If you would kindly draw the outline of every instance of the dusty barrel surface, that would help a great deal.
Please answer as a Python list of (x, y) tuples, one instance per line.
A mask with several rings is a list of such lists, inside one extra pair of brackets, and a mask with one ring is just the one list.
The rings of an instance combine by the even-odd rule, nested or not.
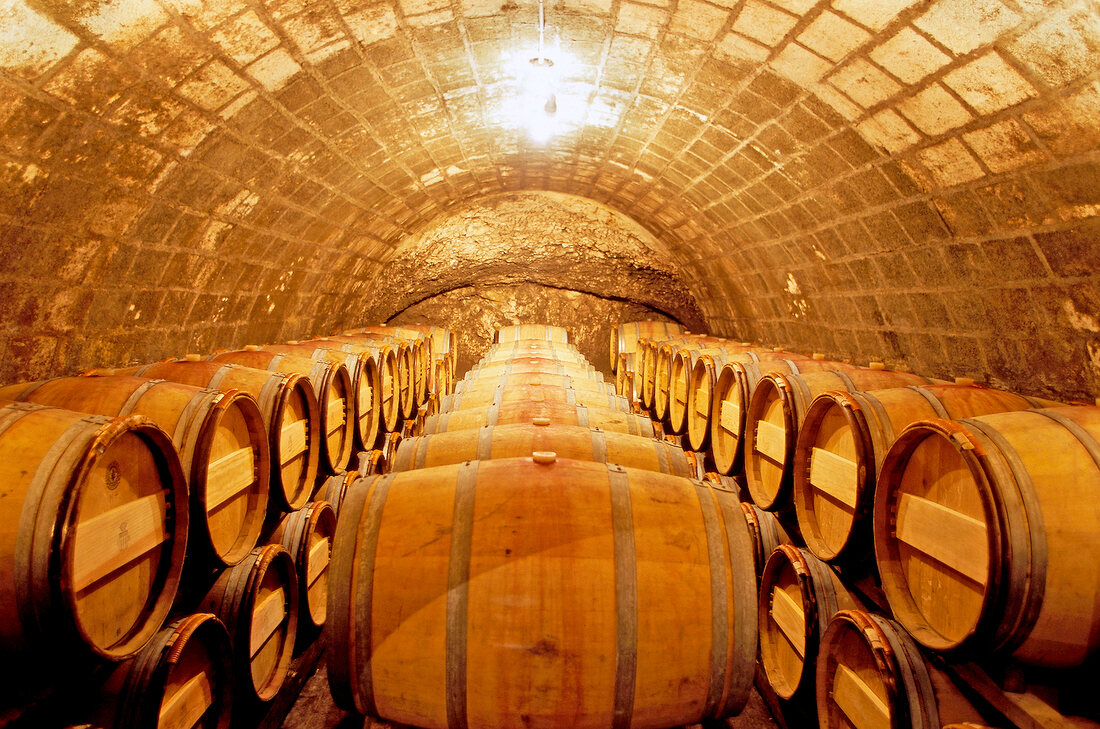
[(503, 459), (397, 473), (356, 482), (347, 498), (334, 543), (328, 632), (330, 685), (339, 705), (384, 719), (424, 727), (494, 728), (608, 726), (639, 727), (676, 726), (739, 712), (752, 685), (756, 647), (756, 599), (748, 533), (733, 495), (702, 482), (600, 464), (561, 459), (542, 465), (527, 459)]
[(857, 609), (861, 605), (849, 593), (833, 570), (806, 550), (790, 545), (779, 545), (768, 558), (761, 576), (758, 606), (761, 662), (770, 685), (779, 697), (790, 699), (798, 693), (814, 692), (816, 663), (819, 642), (834, 615), (841, 609)]
[(570, 343), (569, 331), (563, 327), (539, 324), (508, 325), (497, 328), (494, 337), (494, 342), (503, 344), (520, 340), (542, 340), (551, 342)]
[(682, 333), (682, 327), (677, 323), (671, 322), (646, 320), (622, 323), (610, 330), (610, 359), (613, 370), (617, 372), (620, 355), (632, 355), (638, 351), (638, 340), (642, 338), (661, 338)]
[(212, 613), (195, 613), (174, 621), (159, 632), (139, 654), (119, 666), (111, 675), (105, 688), (108, 699), (100, 712), (102, 725), (123, 729), (173, 729), (196, 727), (203, 729), (227, 729), (230, 723), (232, 703), (232, 673), (230, 641), (225, 626)]
[(615, 463), (630, 468), (636, 468), (685, 477), (693, 477), (696, 472), (695, 456), (664, 440), (576, 426), (526, 423), (520, 424), (491, 426), (403, 439), (393, 460), (391, 470), (398, 471), (460, 463), (469, 460), (485, 460), (529, 456), (534, 452), (555, 452), (557, 457), (589, 461)]
[(188, 484), (190, 507), (189, 551), (192, 559), (212, 559), (223, 564), (233, 564), (244, 558), (259, 539), (269, 496), (271, 466), (267, 433), (259, 407), (251, 396), (235, 390), (204, 389), (174, 382), (127, 376), (62, 378), (0, 389), (0, 399), (11, 399), (108, 416), (140, 415), (149, 418), (173, 438)]
[(866, 390), (929, 383), (927, 378), (909, 373), (887, 371), (882, 369), (853, 369), (797, 374), (769, 373), (761, 379), (752, 395), (746, 415), (743, 443), (746, 482), (753, 501), (764, 509), (783, 510), (790, 506), (792, 488), (794, 447), (800, 427), (811, 402), (815, 396), (829, 390)]
[(272, 497), (285, 509), (298, 508), (307, 501), (317, 475), (319, 458), (318, 447), (319, 433), (317, 400), (307, 379), (301, 375), (270, 372), (233, 364), (190, 360), (174, 360), (115, 371), (104, 371), (105, 374), (126, 374), (170, 380), (199, 387), (219, 389), (239, 389), (255, 397), (263, 415), (268, 434), (272, 465), (271, 477)]
[(963, 646), (1010, 655), (1021, 662), (1050, 666), (1076, 666), (1097, 650), (1100, 634), (1100, 540), (1100, 407), (1065, 407), (988, 415), (956, 421), (933, 418), (912, 424), (901, 433), (882, 464), (873, 520), (874, 542), (883, 588), (896, 619), (923, 645), (940, 651)]
[(822, 729), (847, 729), (854, 726), (864, 729), (939, 729), (946, 722), (979, 718), (977, 713), (941, 673), (929, 666), (910, 637), (900, 625), (886, 618), (859, 610), (841, 610), (833, 619), (821, 639), (816, 670), (816, 688), (819, 725)]
[(269, 544), (255, 549), (241, 563), (224, 571), (202, 601), (200, 608), (214, 614), (225, 624), (231, 640), (235, 691), (241, 692), (240, 696), (266, 701), (276, 694), (286, 678), (297, 629), (299, 599), (295, 565), (288, 551), (281, 544)]
[[(391, 382), (395, 374), (395, 361), (384, 358), (376, 359), (374, 355), (366, 352), (355, 353), (298, 343), (266, 345), (260, 348), (266, 351), (301, 356), (316, 360), (345, 364), (351, 376), (354, 393), (354, 408), (356, 424), (356, 446), (369, 448), (377, 439), (381, 422), (384, 418), (381, 399), (383, 373)], [(396, 416), (391, 414), (391, 419), (396, 420)]]
[(1033, 399), (1007, 392), (983, 387), (951, 385), (926, 385), (861, 392), (828, 391), (816, 397), (807, 412), (795, 446), (793, 475), (794, 503), (801, 532), (808, 548), (818, 557), (830, 562), (853, 563), (871, 556), (871, 514), (879, 466), (900, 432), (911, 423), (927, 418), (940, 417), (955, 419), (992, 413), (1031, 409), (1039, 404)]
[(557, 388), (570, 388), (580, 391), (609, 394), (617, 394), (612, 383), (581, 378), (574, 378), (567, 375), (543, 373), (509, 373), (497, 379), (487, 378), (460, 381), (454, 388), (454, 395), (476, 392), (492, 391), (498, 387), (511, 387), (542, 386)]
[(579, 390), (569, 387), (554, 387), (547, 385), (513, 385), (509, 386), (498, 386), (492, 389), (479, 389), (443, 397), (439, 403), (439, 411), (450, 412), (508, 403), (525, 402), (552, 402), (586, 406), (592, 409), (604, 409), (617, 412), (631, 412), (631, 404), (627, 399), (614, 394), (585, 390)]
[(290, 553), (297, 571), (298, 591), (300, 599), (299, 618), (304, 624), (308, 623), (320, 628), (325, 622), (327, 613), (327, 573), (330, 561), (331, 545), (336, 526), (336, 513), (331, 504), (325, 501), (314, 501), (306, 504), (303, 508), (284, 516), (269, 540), (281, 544)]
[(232, 363), (268, 371), (302, 375), (308, 378), (318, 403), (320, 438), (319, 458), (323, 472), (330, 474), (342, 472), (350, 459), (354, 438), (355, 416), (355, 399), (350, 372), (345, 364), (325, 361), (288, 354), (274, 353), (251, 347), (245, 350), (216, 353), (208, 358), (213, 361)]
[(0, 590), (6, 597), (0, 603), (0, 646), (9, 656), (43, 651), (63, 656), (90, 654), (117, 661), (135, 654), (156, 634), (168, 614), (178, 586), (185, 551), (188, 525), (187, 486), (176, 452), (168, 436), (149, 419), (135, 415), (118, 418), (90, 415), (39, 405), (3, 401), (0, 407), (0, 520), (6, 527), (0, 531)]
[(661, 437), (660, 425), (643, 416), (630, 413), (563, 403), (521, 401), (437, 414), (427, 417), (421, 429), (421, 435), (465, 429), (508, 424), (527, 423), (544, 420), (550, 424), (577, 425), (587, 427), (597, 427), (605, 430), (649, 437)]

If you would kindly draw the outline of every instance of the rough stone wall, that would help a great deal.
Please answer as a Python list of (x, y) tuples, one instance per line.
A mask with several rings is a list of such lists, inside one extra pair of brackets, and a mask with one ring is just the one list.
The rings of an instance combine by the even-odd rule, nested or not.
[(406, 309), (389, 322), (395, 324), (431, 323), (450, 327), (459, 333), (459, 358), (455, 375), (462, 375), (481, 357), (492, 343), (496, 327), (525, 323), (552, 323), (570, 328), (573, 341), (584, 356), (599, 370), (610, 376), (609, 339), (611, 323), (644, 320), (673, 320), (661, 312), (637, 303), (602, 297), (587, 293), (529, 283), (516, 285), (484, 285), (456, 288), (428, 298)]
[(0, 381), (331, 330), (384, 307), (369, 284), (401, 241), (478, 197), (519, 190), (551, 190), (594, 199), (634, 218), (660, 241), (715, 332), (859, 359), (884, 358), (936, 375), (965, 374), (1040, 395), (1100, 395), (1099, 247), (1100, 47), (1096, 3), (1089, 0), (558, 0), (548, 3), (549, 47), (558, 62), (556, 135), (543, 144), (527, 135), (523, 69), (534, 45), (535, 3), (476, 0), (105, 0), (0, 0)]
[(698, 330), (705, 327), (697, 305), (660, 242), (630, 217), (588, 199), (553, 193), (524, 192), (503, 194), (480, 199), (454, 211), (416, 235), (404, 240), (386, 261), (370, 287), (375, 306), (367, 315), (368, 320), (385, 319), (421, 300), (460, 287), (513, 285), (528, 282), (547, 287), (588, 293), (603, 298), (638, 302)]

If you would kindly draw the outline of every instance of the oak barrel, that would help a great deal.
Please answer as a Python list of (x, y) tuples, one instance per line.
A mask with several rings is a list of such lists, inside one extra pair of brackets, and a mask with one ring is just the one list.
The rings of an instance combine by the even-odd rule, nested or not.
[(224, 624), (212, 613), (195, 613), (175, 620), (159, 632), (142, 651), (113, 671), (104, 688), (105, 699), (100, 706), (101, 724), (115, 729), (227, 729), (230, 723), (232, 704), (232, 669), (230, 640)]
[(484, 379), (496, 379), (511, 373), (541, 373), (566, 375), (574, 379), (581, 378), (599, 381), (603, 381), (603, 376), (592, 365), (585, 363), (578, 364), (554, 360), (541, 357), (522, 357), (505, 362), (492, 364), (484, 367), (475, 364), (465, 375), (463, 380)]
[(308, 378), (318, 403), (320, 436), (319, 460), (324, 473), (331, 474), (343, 472), (350, 459), (354, 440), (355, 414), (355, 404), (351, 377), (346, 364), (260, 350), (257, 346), (243, 350), (216, 353), (208, 358), (214, 362), (227, 362), (269, 371), (303, 375)]
[(397, 413), (392, 396), (384, 414), (382, 399), (384, 379), (391, 389), (396, 370), (395, 360), (392, 356), (376, 359), (374, 354), (345, 352), (339, 350), (300, 344), (276, 344), (260, 347), (265, 351), (298, 355), (330, 362), (343, 363), (351, 374), (355, 398), (355, 418), (357, 423), (355, 445), (359, 448), (369, 448), (377, 441), (383, 421), (396, 423)]
[(516, 385), (512, 386), (498, 386), (491, 390), (476, 390), (445, 396), (439, 403), (439, 411), (444, 412), (451, 412), (507, 403), (528, 401), (533, 402), (554, 402), (586, 406), (592, 409), (604, 409), (617, 412), (631, 412), (631, 404), (627, 399), (617, 395), (583, 390), (577, 390), (570, 387), (555, 387), (547, 385)]
[(793, 540), (773, 513), (764, 510), (749, 502), (741, 502), (741, 507), (753, 540), (753, 551), (755, 572), (758, 576), (762, 574), (768, 558), (780, 544), (792, 544)]
[(387, 720), (426, 728), (513, 729), (599, 726), (671, 727), (734, 714), (744, 705), (753, 682), (756, 647), (756, 601), (747, 528), (730, 493), (702, 482), (604, 464), (549, 458), (542, 463), (521, 457), (394, 473), (357, 482), (349, 493), (334, 539), (328, 633), (330, 686), (338, 705)]
[(564, 343), (570, 343), (569, 331), (563, 327), (539, 324), (525, 324), (497, 327), (494, 336), (494, 342), (503, 344), (520, 340), (526, 340), (530, 339)]
[(676, 322), (645, 320), (641, 321), (621, 323), (616, 327), (612, 327), (610, 333), (610, 359), (613, 371), (617, 371), (617, 364), (623, 354), (632, 355), (638, 351), (638, 339), (643, 338), (659, 338), (682, 333), (682, 327)]
[(453, 394), (457, 395), (477, 391), (490, 391), (498, 387), (529, 386), (545, 386), (559, 388), (570, 388), (581, 391), (609, 394), (616, 394), (615, 387), (612, 383), (581, 378), (576, 378), (566, 375), (542, 373), (509, 373), (497, 379), (485, 378), (461, 381), (455, 385)]
[(0, 389), (0, 398), (41, 404), (108, 416), (143, 415), (171, 436), (188, 483), (190, 514), (189, 550), (193, 561), (211, 559), (228, 566), (242, 560), (258, 542), (268, 504), (271, 466), (267, 433), (259, 407), (252, 396), (235, 390), (204, 389), (180, 383), (129, 376), (67, 377)]
[(841, 609), (857, 609), (862, 606), (848, 591), (832, 568), (806, 550), (783, 543), (777, 547), (768, 558), (761, 576), (758, 605), (761, 664), (769, 684), (778, 696), (785, 699), (814, 692), (816, 661), (819, 642), (834, 615)]
[(119, 418), (84, 414), (35, 404), (0, 402), (0, 524), (0, 612), (0, 648), (7, 656), (35, 652), (67, 656), (90, 653), (116, 662), (136, 654), (160, 629), (176, 594), (185, 553), (188, 524), (187, 487), (176, 451), (168, 436), (149, 419), (135, 414)]
[(978, 715), (942, 673), (928, 664), (911, 638), (901, 626), (892, 620), (860, 610), (842, 610), (836, 614), (821, 638), (816, 669), (816, 687), (819, 728), (827, 729), (939, 729), (945, 723), (960, 720), (978, 719)]
[(815, 396), (828, 390), (866, 390), (928, 383), (929, 379), (910, 373), (888, 371), (881, 369), (854, 369), (796, 374), (769, 373), (762, 378), (753, 393), (746, 416), (743, 444), (746, 482), (753, 501), (762, 508), (779, 511), (790, 507), (794, 445), (807, 409)]
[(344, 343), (360, 346), (375, 346), (379, 344), (386, 344), (398, 351), (400, 357), (402, 352), (407, 351), (410, 370), (408, 387), (411, 391), (413, 409), (424, 401), (428, 394), (428, 386), (431, 376), (432, 357), (431, 352), (431, 340), (420, 336), (415, 338), (401, 337), (388, 337), (380, 335), (362, 334), (358, 335), (336, 335), (326, 338)]
[(525, 423), (545, 420), (551, 424), (576, 425), (587, 427), (597, 427), (605, 430), (649, 437), (660, 437), (662, 433), (660, 425), (643, 416), (628, 413), (563, 403), (522, 401), (438, 414), (426, 418), (421, 431), (422, 435), (494, 425)]
[(614, 463), (630, 468), (636, 468), (685, 477), (694, 477), (696, 470), (695, 455), (663, 440), (578, 426), (521, 423), (509, 425), (499, 425), (407, 438), (402, 441), (392, 462), (391, 470), (399, 471), (459, 463), (468, 460), (485, 460), (528, 456), (535, 452), (555, 452), (558, 457), (590, 461)]
[(1033, 399), (1007, 392), (978, 386), (926, 385), (861, 392), (830, 391), (817, 396), (808, 409), (795, 446), (793, 476), (793, 499), (801, 532), (808, 548), (818, 557), (828, 562), (853, 564), (873, 557), (870, 522), (879, 465), (899, 433), (908, 425), (918, 420), (934, 417), (959, 418), (1001, 412), (1031, 409), (1040, 404)]
[[(316, 500), (327, 502), (331, 507), (335, 515), (339, 517), (340, 506), (350, 485), (362, 475), (359, 471), (353, 469), (339, 475), (331, 476), (323, 481), (316, 495)], [(372, 453), (380, 454), (380, 451), (372, 451)]]
[(875, 552), (883, 589), (897, 620), (922, 644), (939, 651), (964, 646), (1005, 655), (1025, 663), (1057, 667), (1077, 666), (1096, 651), (1100, 637), (1100, 502), (1100, 407), (1055, 408), (989, 415), (961, 420), (929, 419), (912, 424), (901, 433), (882, 463), (873, 519)]
[(268, 544), (255, 549), (239, 564), (224, 571), (201, 602), (201, 609), (212, 612), (226, 625), (231, 641), (235, 692), (242, 696), (267, 702), (276, 694), (286, 678), (297, 629), (299, 602), (298, 585), (294, 563), (289, 552), (281, 544)]
[(97, 374), (126, 374), (174, 381), (199, 387), (219, 389), (239, 389), (255, 397), (260, 407), (268, 433), (272, 463), (271, 480), (271, 495), (278, 505), (285, 510), (300, 508), (308, 499), (317, 476), (319, 431), (317, 400), (307, 379), (301, 375), (271, 372), (238, 365), (189, 359), (168, 361), (118, 370), (101, 370)]
[(299, 619), (303, 625), (308, 623), (320, 628), (325, 622), (327, 613), (327, 573), (330, 561), (331, 543), (335, 532), (337, 517), (332, 505), (325, 501), (313, 501), (296, 511), (285, 515), (271, 536), (270, 541), (284, 546), (293, 558), (297, 573), (298, 591), (300, 599)]
[[(307, 343), (321, 347), (332, 347), (345, 352), (371, 354), (377, 358), (393, 356), (395, 377), (392, 394), (396, 399), (397, 419), (413, 417), (417, 406), (415, 381), (416, 373), (413, 365), (412, 350), (408, 342), (397, 340), (376, 341), (369, 343), (362, 341), (357, 342), (343, 341), (333, 338), (317, 338)], [(389, 394), (383, 385), (383, 401)]]

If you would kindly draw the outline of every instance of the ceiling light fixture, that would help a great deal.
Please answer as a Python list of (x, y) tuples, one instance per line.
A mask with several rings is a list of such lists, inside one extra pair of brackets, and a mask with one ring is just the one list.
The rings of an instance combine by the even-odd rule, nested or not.
[(539, 142), (546, 142), (553, 133), (553, 118), (557, 112), (557, 99), (554, 80), (554, 61), (546, 56), (544, 49), (545, 19), (543, 0), (539, 0), (538, 43), (537, 55), (529, 61), (530, 66), (527, 87), (533, 103), (539, 105), (541, 109), (529, 109), (528, 127), (533, 139)]

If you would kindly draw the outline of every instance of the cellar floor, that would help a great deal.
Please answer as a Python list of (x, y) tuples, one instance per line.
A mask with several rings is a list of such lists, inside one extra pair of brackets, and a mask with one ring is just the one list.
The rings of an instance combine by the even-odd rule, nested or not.
[[(393, 725), (351, 715), (334, 705), (329, 690), (323, 662), (304, 686), (298, 699), (282, 725), (283, 729), (396, 729)], [(727, 721), (729, 729), (777, 729), (777, 725), (770, 714), (758, 692), (754, 689), (745, 708), (740, 715)]]

